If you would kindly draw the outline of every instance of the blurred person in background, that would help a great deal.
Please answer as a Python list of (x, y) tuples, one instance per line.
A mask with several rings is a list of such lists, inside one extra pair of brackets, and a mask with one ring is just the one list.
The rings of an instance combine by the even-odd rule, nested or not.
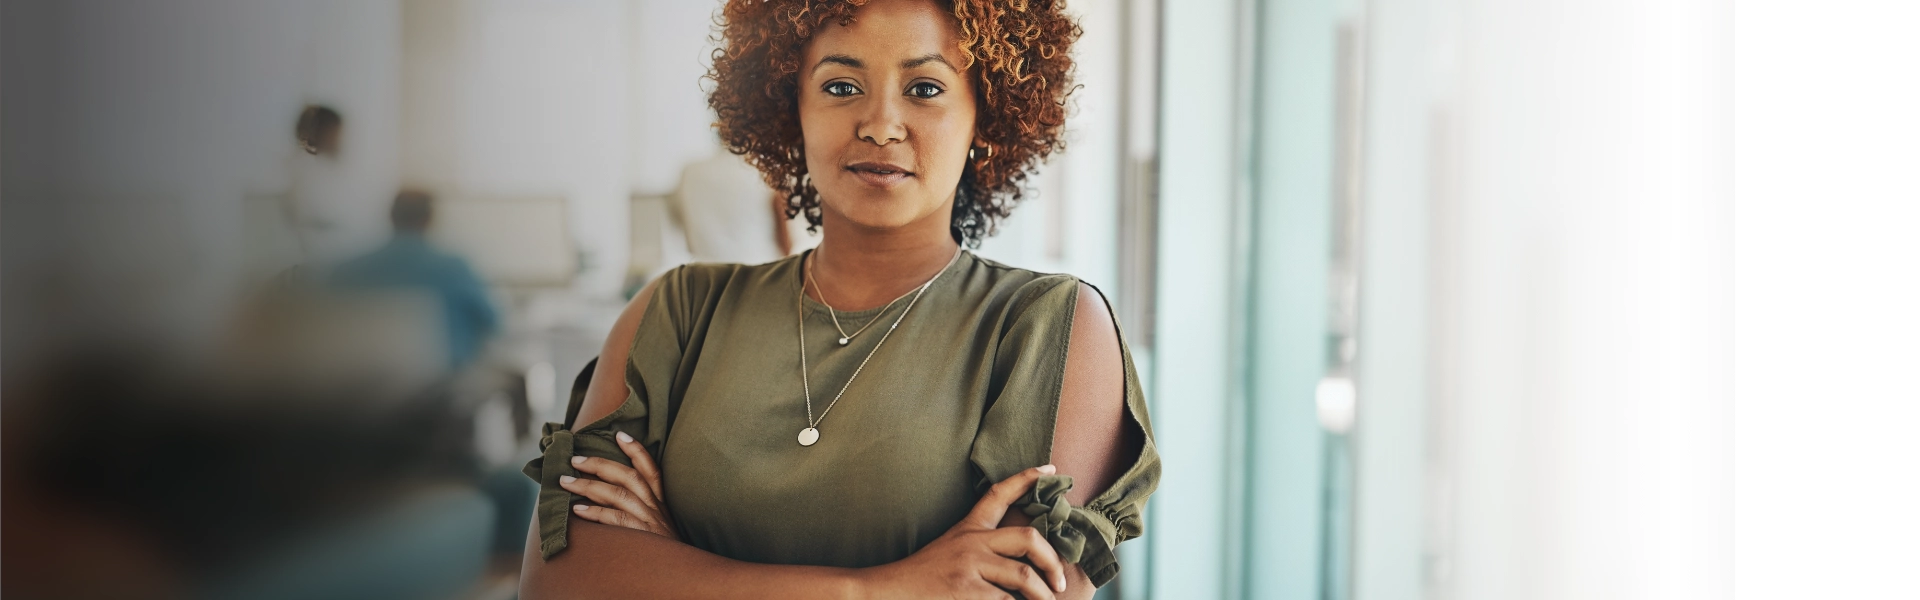
[(427, 239), (426, 234), (433, 217), (433, 198), (424, 192), (406, 191), (397, 194), (389, 212), (394, 235), (387, 243), (372, 252), (344, 263), (333, 270), (330, 277), (332, 283), (349, 288), (398, 288), (430, 291), (440, 301), (449, 366), (458, 370), (476, 357), (489, 337), (499, 328), (498, 318), (483, 283), (464, 259), (436, 248)]
[(794, 0), (734, 0), (724, 7), (709, 96), (726, 149), (745, 158), (822, 237), (817, 249), (763, 265), (694, 264), (667, 273), (636, 295), (575, 385), (565, 423), (551, 423), (527, 474), (542, 484), (521, 581), (523, 597), (967, 597), (1086, 598), (1119, 573), (1114, 546), (1141, 534), (1141, 510), (1160, 478), (1143, 393), (1106, 301), (1097, 290), (1071, 276), (1042, 274), (981, 259), (967, 252), (1011, 213), (1034, 166), (1061, 148), (1077, 25), (1056, 1), (1027, 2), (1021, 11), (991, 0), (892, 0), (823, 4)]
[(709, 262), (756, 264), (778, 259), (792, 253), (792, 242), (787, 227), (786, 202), (778, 194), (770, 191), (756, 170), (738, 157), (728, 153), (719, 153), (712, 157), (688, 164), (682, 171), (679, 189), (672, 197), (673, 209), (682, 222), (692, 262)]
[(311, 104), (303, 108), (295, 123), (295, 139), (302, 153), (291, 156), (289, 165), (291, 181), (284, 211), (301, 253), (307, 258), (337, 256), (346, 242), (338, 239), (340, 226), (346, 219), (337, 211), (348, 210), (357, 205), (350, 190), (354, 187), (342, 163), (341, 151), (345, 127), (342, 115), (330, 106)]
[(338, 156), (343, 123), (340, 114), (332, 108), (321, 105), (309, 105), (304, 107), (296, 122), (296, 138), (304, 152), (310, 155), (332, 158)]

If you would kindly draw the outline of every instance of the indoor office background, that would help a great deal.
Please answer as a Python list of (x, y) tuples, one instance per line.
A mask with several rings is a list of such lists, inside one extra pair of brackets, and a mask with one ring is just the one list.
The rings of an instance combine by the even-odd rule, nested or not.
[[(1729, 205), (1726, 109), (1730, 7), (1708, 0), (1069, 0), (1083, 27), (1068, 149), (1041, 168), (1032, 196), (979, 254), (1035, 270), (1073, 273), (1108, 292), (1146, 382), (1164, 473), (1141, 540), (1122, 546), (1122, 574), (1104, 598), (1337, 600), (1727, 597), (1730, 564)], [(690, 165), (723, 163), (701, 86), (717, 3), (707, 0), (9, 0), (4, 6), (4, 138), (8, 596), (153, 596), (510, 598), (530, 495), (515, 469), (536, 454), (539, 422), (560, 420), (575, 373), (592, 357), (627, 297), (652, 277), (699, 256), (700, 186), (688, 186)], [(432, 239), (472, 263), (499, 318), (494, 334), (455, 385), (438, 385), (433, 308), (397, 303), (343, 318), (365, 334), (293, 355), (316, 378), (393, 369), (397, 401), (300, 408), (299, 418), (335, 426), (301, 441), (319, 466), (409, 418), (428, 418), (453, 446), (382, 445), (388, 459), (422, 461), (405, 475), (366, 484), (366, 499), (246, 522), (299, 521), (244, 537), (246, 553), (173, 554), (175, 534), (127, 507), (159, 494), (218, 496), (218, 486), (167, 481), (172, 469), (251, 490), (284, 484), (249, 471), (210, 474), (169, 462), (98, 510), (90, 493), (37, 473), (114, 461), (112, 441), (78, 458), (60, 455), (105, 422), (176, 413), (181, 421), (241, 424), (143, 434), (241, 455), (289, 437), (226, 436), (252, 427), (304, 429), (281, 413), (190, 398), (141, 398), (75, 417), (16, 389), (89, 352), (231, 366), (229, 333), (259, 294), (297, 266), (334, 264), (385, 241), (389, 201), (404, 188), (436, 199)], [(344, 120), (337, 158), (307, 157), (294, 142), (294, 122), (305, 105), (331, 106)], [(131, 591), (89, 579), (86, 560), (140, 576)], [(321, 209), (288, 212), (292, 196), (330, 197)], [(428, 408), (407, 404), (422, 387), (442, 390)], [(53, 523), (96, 534), (71, 543)], [(789, 227), (794, 250), (815, 238)]]

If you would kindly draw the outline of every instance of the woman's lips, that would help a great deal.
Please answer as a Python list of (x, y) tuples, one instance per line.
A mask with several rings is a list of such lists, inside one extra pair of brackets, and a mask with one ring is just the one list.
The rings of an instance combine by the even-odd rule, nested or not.
[(892, 186), (914, 175), (900, 166), (887, 163), (864, 162), (846, 166), (846, 169), (867, 184), (883, 188)]

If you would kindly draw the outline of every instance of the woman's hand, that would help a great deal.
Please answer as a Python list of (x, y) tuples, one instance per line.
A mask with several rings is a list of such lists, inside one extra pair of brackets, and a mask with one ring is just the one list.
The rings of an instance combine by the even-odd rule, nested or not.
[(617, 444), (633, 463), (632, 468), (604, 458), (577, 456), (572, 458), (573, 467), (578, 471), (596, 476), (598, 480), (561, 476), (560, 487), (594, 501), (598, 506), (582, 504), (574, 506), (574, 513), (582, 518), (599, 523), (644, 531), (680, 542), (680, 538), (674, 527), (662, 493), (660, 472), (644, 447), (625, 432), (616, 434)]
[(997, 527), (1013, 502), (1030, 489), (1041, 475), (1056, 472), (1052, 464), (1023, 471), (994, 485), (963, 520), (937, 539), (902, 561), (863, 570), (859, 575), (871, 598), (1011, 598), (1009, 591), (1018, 592), (1028, 600), (1053, 600), (1055, 592), (1065, 592), (1065, 569), (1051, 545), (1032, 527)]

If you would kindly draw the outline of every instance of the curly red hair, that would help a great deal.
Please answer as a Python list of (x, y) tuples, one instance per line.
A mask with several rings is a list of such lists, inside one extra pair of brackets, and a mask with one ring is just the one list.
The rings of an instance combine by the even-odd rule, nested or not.
[[(960, 182), (952, 217), (953, 238), (972, 247), (991, 234), (1022, 198), (1027, 178), (1052, 153), (1062, 150), (1067, 96), (1072, 90), (1073, 63), (1068, 50), (1081, 33), (1079, 25), (1063, 11), (1062, 0), (937, 0), (957, 21), (964, 70), (972, 68), (978, 105), (976, 134), (988, 147), (969, 160)], [(827, 24), (849, 24), (867, 0), (729, 0), (717, 21), (721, 46), (712, 52), (710, 106), (718, 116), (716, 127), (724, 146), (758, 168), (768, 184), (786, 196), (788, 218), (804, 214), (815, 230), (821, 224), (820, 201), (807, 176), (798, 111), (797, 82), (806, 43)]]

